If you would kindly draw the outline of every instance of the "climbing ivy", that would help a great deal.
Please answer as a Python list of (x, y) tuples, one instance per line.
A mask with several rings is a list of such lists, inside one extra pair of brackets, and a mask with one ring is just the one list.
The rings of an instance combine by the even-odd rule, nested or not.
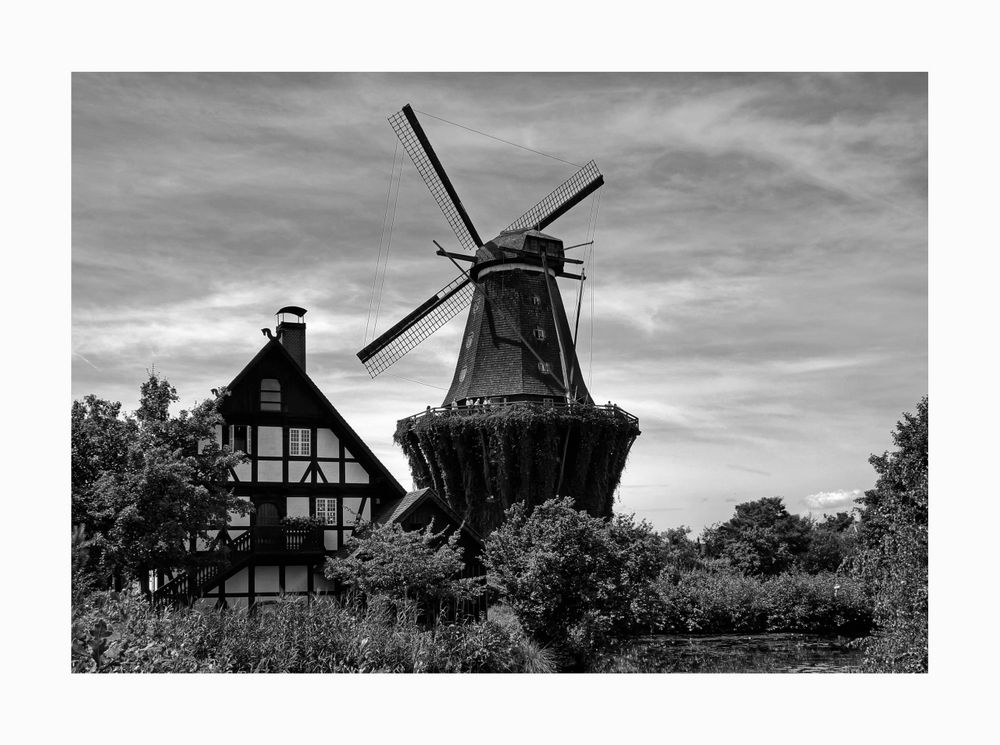
[(394, 440), (403, 450), (418, 488), (432, 487), (478, 531), (488, 534), (502, 522), (504, 510), (517, 502), (532, 507), (556, 496), (572, 496), (578, 508), (597, 516), (610, 516), (616, 490), (632, 444), (639, 431), (636, 421), (622, 412), (594, 406), (549, 406), (527, 403), (437, 410), (398, 421)]

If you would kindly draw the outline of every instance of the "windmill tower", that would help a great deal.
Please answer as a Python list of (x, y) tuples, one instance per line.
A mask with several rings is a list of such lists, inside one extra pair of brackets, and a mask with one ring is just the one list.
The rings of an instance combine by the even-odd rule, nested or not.
[(519, 500), (533, 505), (557, 495), (574, 497), (578, 507), (608, 517), (629, 450), (639, 432), (637, 419), (616, 406), (596, 406), (585, 384), (576, 353), (576, 335), (569, 323), (556, 278), (584, 281), (586, 274), (567, 271), (567, 266), (584, 263), (568, 256), (562, 241), (542, 231), (605, 183), (592, 160), (492, 239), (483, 243), (409, 104), (388, 120), (467, 254), (450, 252), (438, 245), (438, 255), (448, 258), (460, 270), (456, 278), (357, 353), (373, 379), (471, 304), (452, 382), (442, 406), (398, 421), (395, 439), (406, 455), (418, 487), (433, 487), (476, 529), (487, 534), (502, 521), (503, 510)]

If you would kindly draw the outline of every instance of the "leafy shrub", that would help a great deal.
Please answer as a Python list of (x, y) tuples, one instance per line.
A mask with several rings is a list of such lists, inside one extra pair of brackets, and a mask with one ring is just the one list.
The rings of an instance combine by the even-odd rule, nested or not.
[(767, 610), (767, 631), (784, 632), (859, 634), (868, 631), (871, 625), (871, 607), (864, 595), (861, 583), (856, 579), (846, 576), (827, 573), (814, 575), (801, 573), (780, 575), (762, 583), (763, 603)]
[(611, 520), (592, 517), (574, 509), (572, 499), (548, 500), (529, 513), (520, 503), (508, 510), (506, 522), (487, 540), (486, 557), (491, 583), (514, 612), (523, 628), (534, 641), (555, 647), (569, 666), (577, 667), (611, 635), (622, 635), (649, 628), (660, 613), (655, 581), (666, 564), (663, 544), (647, 522), (635, 523), (631, 516), (618, 516)]
[(443, 612), (463, 602), (476, 599), (485, 591), (482, 578), (461, 578), (465, 567), (459, 531), (455, 530), (447, 538), (444, 531), (435, 533), (429, 525), (423, 530), (405, 531), (397, 522), (381, 526), (368, 526), (358, 532), (347, 545), (354, 550), (348, 558), (327, 558), (324, 574), (367, 597), (383, 597), (398, 603), (415, 602), (423, 612), (422, 617), (434, 622)]
[(871, 626), (871, 610), (858, 581), (847, 576), (831, 574), (813, 575), (788, 573), (764, 580), (731, 572), (712, 572), (697, 570), (683, 574), (676, 582), (665, 574), (658, 586), (664, 609), (657, 625), (659, 630), (666, 633), (744, 633), (789, 632), (830, 633), (853, 635), (865, 633)]

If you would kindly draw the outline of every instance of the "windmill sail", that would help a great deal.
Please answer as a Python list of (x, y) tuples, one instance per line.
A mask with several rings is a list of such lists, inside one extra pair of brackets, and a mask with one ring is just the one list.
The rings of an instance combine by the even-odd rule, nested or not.
[(411, 107), (407, 104), (402, 110), (389, 118), (389, 122), (447, 220), (463, 248), (473, 251), (483, 244), (442, 165), (425, 134)]
[(603, 184), (605, 180), (592, 159), (584, 166), (505, 229), (506, 232), (528, 228), (542, 230), (593, 192)]
[(475, 289), (468, 277), (459, 276), (356, 354), (373, 378), (382, 372), (436, 331), (469, 305)]

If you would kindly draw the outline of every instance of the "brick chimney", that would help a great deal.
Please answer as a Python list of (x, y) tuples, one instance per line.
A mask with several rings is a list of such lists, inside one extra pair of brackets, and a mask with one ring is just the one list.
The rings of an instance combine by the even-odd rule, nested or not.
[(278, 322), (276, 330), (281, 343), (304, 372), (306, 368), (306, 325), (304, 321), (304, 316), (307, 311), (303, 308), (295, 306), (287, 306), (278, 310), (276, 314)]

